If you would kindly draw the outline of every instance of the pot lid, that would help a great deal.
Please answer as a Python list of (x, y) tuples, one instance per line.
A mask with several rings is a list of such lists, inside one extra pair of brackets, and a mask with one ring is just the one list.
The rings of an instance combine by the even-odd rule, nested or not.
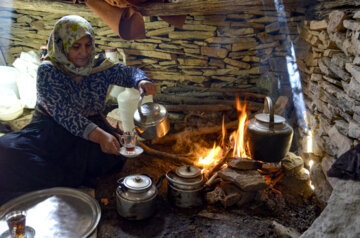
[(165, 107), (161, 105), (156, 103), (149, 102), (144, 104), (143, 104), (136, 110), (134, 114), (134, 118), (135, 122), (146, 125), (156, 125), (167, 118), (167, 111)]
[(184, 178), (194, 178), (199, 176), (200, 174), (201, 176), (201, 172), (200, 168), (197, 167), (192, 165), (187, 165), (176, 168), (176, 172), (177, 176)]
[(123, 182), (124, 186), (134, 191), (142, 191), (147, 189), (151, 187), (152, 186), (152, 182), (151, 178), (145, 175), (135, 174), (137, 175), (131, 175), (126, 177)]
[[(255, 117), (258, 121), (266, 123), (270, 123), (270, 114), (262, 113), (258, 114), (256, 114)], [(278, 115), (274, 115), (274, 123), (277, 124), (284, 123), (286, 121), (285, 118)]]

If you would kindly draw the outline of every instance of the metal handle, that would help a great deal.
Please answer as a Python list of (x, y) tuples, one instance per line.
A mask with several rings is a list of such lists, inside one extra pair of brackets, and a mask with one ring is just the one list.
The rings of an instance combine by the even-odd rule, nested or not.
[(117, 180), (117, 184), (119, 185), (117, 189), (121, 191), (122, 192), (126, 192), (128, 189), (123, 183), (124, 178), (121, 178)]
[(139, 101), (138, 104), (138, 109), (140, 117), (142, 117), (142, 115), (143, 115), (141, 111), (141, 107), (144, 96), (145, 95), (140, 95)]
[(266, 96), (265, 99), (265, 103), (264, 107), (266, 107), (267, 105), (270, 117), (269, 125), (269, 129), (274, 129), (274, 109), (272, 101), (270, 97), (268, 96)]

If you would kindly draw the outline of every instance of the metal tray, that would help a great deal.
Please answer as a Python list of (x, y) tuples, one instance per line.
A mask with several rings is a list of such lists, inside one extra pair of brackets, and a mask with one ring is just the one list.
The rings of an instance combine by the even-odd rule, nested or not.
[(8, 227), (4, 217), (9, 212), (15, 210), (26, 210), (27, 212), (26, 226), (34, 227), (35, 233), (35, 237), (39, 237), (44, 238), (49, 237), (54, 238), (59, 237), (63, 238), (88, 237), (96, 228), (99, 222), (101, 215), (101, 210), (97, 201), (86, 193), (74, 189), (58, 187), (33, 192), (23, 195), (8, 202), (0, 207), (0, 234), (8, 230)]

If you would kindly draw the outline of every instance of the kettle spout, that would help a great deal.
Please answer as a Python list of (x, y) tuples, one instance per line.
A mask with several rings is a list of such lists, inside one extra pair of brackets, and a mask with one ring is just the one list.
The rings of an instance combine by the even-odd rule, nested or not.
[(159, 189), (160, 189), (160, 188), (162, 185), (163, 181), (165, 177), (165, 175), (162, 175), (158, 180), (156, 184), (156, 188)]

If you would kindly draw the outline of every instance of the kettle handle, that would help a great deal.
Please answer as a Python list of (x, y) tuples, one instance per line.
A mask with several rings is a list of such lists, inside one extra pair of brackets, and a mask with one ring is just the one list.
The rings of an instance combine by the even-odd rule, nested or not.
[(267, 107), (269, 112), (270, 117), (269, 124), (269, 129), (274, 129), (274, 109), (272, 101), (270, 97), (268, 96), (265, 97), (264, 107), (268, 106)]
[(117, 189), (121, 191), (122, 192), (126, 192), (128, 189), (127, 188), (123, 183), (124, 178), (121, 178), (117, 180), (117, 184), (119, 185)]
[(138, 110), (141, 118), (142, 115), (141, 108), (141, 107), (144, 96), (145, 95), (140, 95), (138, 103)]

